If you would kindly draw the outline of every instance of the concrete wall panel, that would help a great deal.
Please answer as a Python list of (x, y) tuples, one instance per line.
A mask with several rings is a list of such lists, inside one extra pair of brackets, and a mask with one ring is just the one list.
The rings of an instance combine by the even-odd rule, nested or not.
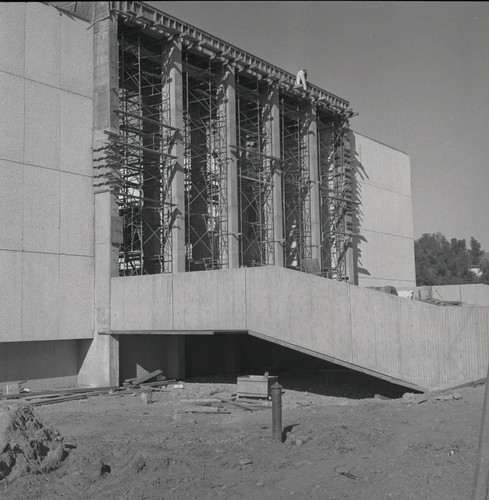
[(92, 176), (92, 122), (93, 112), (92, 108), (93, 104), (92, 100), (78, 95), (66, 92), (60, 92), (60, 170), (83, 175)]
[(359, 134), (354, 133), (355, 141), (354, 146), (361, 164), (366, 174), (362, 182), (392, 191), (406, 196), (411, 197), (411, 181), (409, 156), (404, 153)]
[(23, 245), (25, 251), (34, 252), (40, 252), (59, 253), (59, 172), (52, 170), (25, 165), (24, 170), (24, 236)]
[(489, 286), (481, 284), (476, 284), (472, 285), (449, 285), (426, 287), (417, 287), (415, 289), (418, 293), (425, 289), (427, 294), (427, 289), (431, 287), (431, 294), (434, 299), (449, 301), (460, 301), (465, 305), (489, 306)]
[(58, 89), (27, 80), (25, 83), (25, 162), (29, 164), (41, 166), (53, 169), (58, 169), (60, 160), (60, 92)]
[(412, 204), (411, 198), (368, 184), (362, 184), (362, 200), (365, 200), (361, 207), (362, 215), (362, 230), (377, 231), (394, 236), (402, 236), (413, 239), (413, 227)]
[(60, 78), (60, 13), (54, 8), (38, 3), (26, 3), (25, 56), (25, 76), (29, 79), (59, 88)]
[(0, 251), (0, 342), (11, 341), (17, 340), (21, 338), (21, 316), (22, 280), (22, 253), (18, 252), (4, 251)]
[(222, 330), (237, 330), (246, 329), (245, 278), (245, 269), (237, 269), (235, 270), (228, 270), (186, 273), (178, 273), (173, 275), (173, 317), (174, 329), (189, 330), (205, 330), (209, 329)]
[(58, 338), (59, 298), (59, 255), (32, 253), (24, 253), (23, 258), (22, 289), (22, 340), (54, 340)]
[(93, 262), (93, 258), (76, 256), (60, 255), (60, 271), (59, 276), (60, 280), (59, 307), (59, 339), (66, 339), (89, 338), (93, 337), (93, 282), (94, 278), (93, 273), (94, 269)]
[(119, 278), (111, 278), (111, 330), (173, 330), (172, 315), (172, 275), (153, 275), (146, 276)]
[(358, 244), (358, 285), (363, 286), (374, 286), (391, 285), (401, 287), (415, 286), (414, 245), (410, 168), (409, 157), (405, 154), (359, 134), (354, 134), (354, 145), (360, 165), (357, 178), (360, 200), (360, 236)]
[(60, 49), (60, 88), (75, 93), (91, 98), (93, 95), (93, 30), (88, 28), (90, 23), (66, 15), (59, 16), (60, 26), (60, 36), (61, 40)]
[(24, 153), (24, 81), (22, 78), (5, 73), (0, 73), (0, 159), (22, 162)]
[(0, 212), (2, 221), (0, 235), (0, 250), (22, 250), (23, 210), (23, 178), (24, 170), (22, 165), (15, 163), (0, 160)]
[(94, 256), (94, 199), (92, 183), (90, 177), (76, 175), (60, 172), (60, 249), (61, 253), (90, 256)]
[(369, 286), (379, 286), (390, 285), (402, 288), (411, 287), (415, 287), (415, 274), (414, 251), (413, 240), (409, 238), (397, 237), (377, 232), (372, 232), (366, 230), (362, 232), (365, 240), (360, 242), (358, 246), (359, 254), (359, 285), (364, 287)]
[(24, 73), (24, 55), (25, 43), (24, 39), (25, 29), (25, 3), (9, 2), (0, 2), (0, 71), (11, 73), (22, 77)]

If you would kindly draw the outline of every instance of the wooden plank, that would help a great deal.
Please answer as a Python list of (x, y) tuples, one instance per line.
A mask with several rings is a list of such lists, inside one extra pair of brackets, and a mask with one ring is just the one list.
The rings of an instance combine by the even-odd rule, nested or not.
[(88, 396), (85, 394), (78, 394), (76, 395), (60, 397), (52, 399), (38, 401), (32, 402), (29, 404), (32, 406), (38, 406), (43, 405), (52, 404), (69, 401), (83, 399), (87, 399)]
[(163, 373), (162, 370), (156, 370), (144, 376), (134, 379), (129, 383), (132, 385), (137, 385), (150, 381)]

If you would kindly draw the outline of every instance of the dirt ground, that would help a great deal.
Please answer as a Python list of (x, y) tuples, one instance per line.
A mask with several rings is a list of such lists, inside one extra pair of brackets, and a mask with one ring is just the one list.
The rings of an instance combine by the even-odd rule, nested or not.
[(413, 499), (420, 500), (461, 500), (470, 498), (474, 479), (482, 408), (485, 386), (479, 385), (437, 394), (413, 394), (401, 388), (352, 374), (341, 374), (336, 378), (319, 372), (312, 374), (297, 373), (279, 374), (279, 382), (284, 386), (283, 405), (284, 442), (272, 440), (272, 417), (270, 408), (249, 411), (226, 403), (223, 414), (186, 413), (196, 406), (188, 399), (230, 398), (236, 391), (236, 380), (228, 377), (204, 378), (183, 381), (183, 388), (165, 387), (153, 393), (153, 404), (144, 404), (141, 395), (103, 395), (34, 408), (35, 414), (59, 431), (72, 450), (59, 469), (46, 473), (24, 475), (12, 481), (7, 478), (0, 482), (0, 499), (32, 499), (208, 499), (281, 500), (285, 499), (330, 500), (348, 499), (363, 500)]

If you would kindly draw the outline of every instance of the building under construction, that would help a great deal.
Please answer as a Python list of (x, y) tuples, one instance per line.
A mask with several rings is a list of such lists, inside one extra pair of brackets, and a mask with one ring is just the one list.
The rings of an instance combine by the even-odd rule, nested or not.
[[(33, 386), (112, 385), (161, 367), (169, 377), (181, 378), (214, 371), (236, 372), (256, 366), (286, 364), (297, 352), (417, 388), (452, 387), (484, 376), (488, 343), (477, 325), (489, 314), (483, 306), (471, 309), (472, 328), (459, 341), (460, 311), (427, 306), (365, 288), (388, 285), (412, 289), (415, 285), (410, 169), (409, 156), (351, 131), (352, 110), (348, 102), (308, 82), (307, 89), (300, 88), (291, 74), (216, 37), (141, 2), (0, 3), (1, 44), (0, 73), (0, 150), (2, 225), (0, 241), (0, 383), (25, 380)], [(447, 327), (455, 371), (443, 368)]]

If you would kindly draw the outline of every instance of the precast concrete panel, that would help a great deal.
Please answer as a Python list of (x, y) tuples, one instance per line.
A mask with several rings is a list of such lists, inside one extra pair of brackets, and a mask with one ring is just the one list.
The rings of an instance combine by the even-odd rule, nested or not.
[(388, 190), (367, 184), (362, 184), (361, 200), (365, 200), (361, 207), (362, 216), (361, 221), (362, 230), (376, 231), (395, 236), (402, 236), (413, 239), (413, 227), (412, 204), (411, 198)]
[(411, 197), (411, 180), (409, 156), (401, 152), (359, 134), (355, 133), (355, 150), (358, 156), (358, 160), (361, 165), (361, 169), (365, 174), (359, 178), (361, 184), (365, 183), (389, 190), (406, 196)]
[(23, 212), (23, 180), (24, 169), (21, 164), (0, 160), (0, 211), (1, 217), (0, 246), (0, 250), (22, 250)]
[(59, 255), (24, 252), (23, 257), (22, 288), (22, 340), (53, 340), (58, 339), (59, 331), (58, 327), (59, 309)]
[(5, 342), (19, 340), (21, 337), (21, 320), (22, 314), (21, 310), (22, 306), (21, 302), (22, 294), (22, 252), (17, 252), (0, 250), (0, 342)]
[(89, 98), (93, 98), (93, 29), (88, 22), (76, 18), (62, 13), (59, 17), (60, 25), (60, 88)]
[(204, 271), (185, 273), (177, 273), (173, 275), (173, 324), (175, 330), (242, 330), (246, 329), (245, 269), (232, 269), (228, 270)]
[(6, 72), (20, 76), (24, 76), (25, 24), (25, 14), (26, 4), (18, 2), (0, 2), (0, 71)]
[(24, 165), (24, 217), (23, 250), (29, 252), (44, 252), (59, 253), (60, 200), (59, 171), (26, 165)]
[(116, 331), (127, 330), (138, 330), (142, 331), (151, 330), (173, 330), (172, 315), (172, 276), (168, 274), (161, 274), (157, 275), (111, 278), (111, 329)]
[(92, 154), (93, 100), (76, 94), (62, 91), (60, 94), (60, 135), (59, 139), (60, 143), (60, 170), (87, 176), (92, 176)]
[(0, 159), (15, 161), (22, 164), (24, 157), (24, 80), (20, 77), (5, 73), (0, 72)]
[(68, 254), (90, 256), (94, 256), (94, 199), (92, 183), (92, 179), (89, 177), (60, 172), (60, 249), (61, 253)]
[(392, 235), (364, 230), (362, 233), (362, 239), (358, 245), (358, 278), (360, 286), (382, 286), (389, 285), (402, 288), (410, 287), (415, 285), (414, 243), (412, 239), (404, 237), (392, 237)]
[(27, 2), (26, 7), (25, 36), (25, 74), (26, 78), (58, 88), (60, 83), (60, 13), (53, 7), (41, 3)]
[(93, 300), (94, 278), (94, 268), (93, 257), (60, 255), (59, 311), (59, 339), (68, 339), (89, 338), (93, 337)]
[(25, 155), (24, 159), (25, 163), (33, 165), (41, 166), (52, 169), (58, 169), (60, 160), (60, 91), (56, 88), (30, 81), (25, 81)]

